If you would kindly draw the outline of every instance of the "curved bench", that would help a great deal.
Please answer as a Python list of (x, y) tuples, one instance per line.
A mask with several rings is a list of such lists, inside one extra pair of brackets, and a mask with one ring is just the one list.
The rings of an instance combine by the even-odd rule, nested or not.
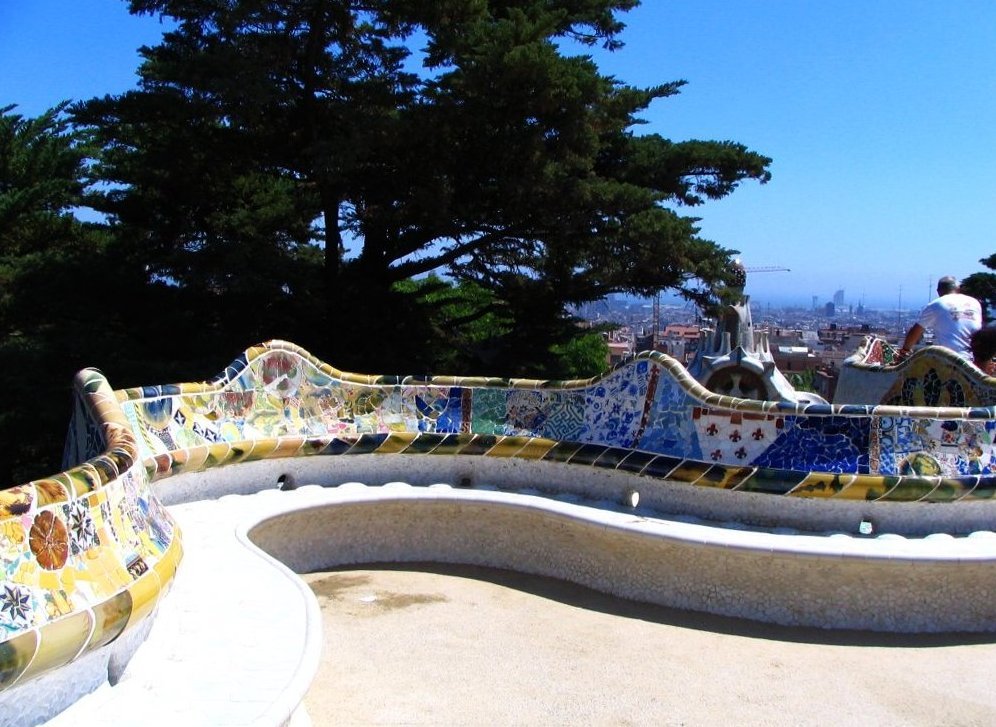
[(893, 345), (876, 336), (866, 336), (853, 354), (845, 359), (841, 367), (834, 399), (835, 404), (869, 403), (908, 406), (945, 407), (949, 406), (966, 407), (991, 406), (996, 403), (996, 378), (988, 376), (970, 361), (941, 346), (929, 346), (918, 349), (903, 361), (897, 361), (897, 351)]
[[(650, 353), (592, 380), (561, 382), (454, 377), (366, 377), (338, 371), (292, 344), (276, 341), (249, 349), (212, 382), (129, 389), (113, 393), (96, 371), (80, 374), (80, 399), (67, 448), (67, 472), (2, 493), (0, 524), (23, 535), (3, 542), (19, 566), (8, 570), (4, 587), (35, 598), (0, 600), (0, 626), (9, 634), (0, 649), (0, 706), (29, 703), (44, 679), (59, 682), (65, 696), (49, 713), (120, 673), (127, 651), (140, 641), (149, 615), (169, 585), (180, 547), (178, 533), (163, 505), (310, 483), (326, 486), (322, 508), (281, 513), (282, 522), (257, 516), (252, 535), (295, 564), (267, 533), (290, 531), (281, 548), (310, 542), (319, 532), (338, 533), (335, 563), (368, 541), (342, 517), (361, 512), (373, 531), (412, 513), (460, 513), (431, 530), (433, 546), (378, 537), (377, 559), (454, 558), (471, 530), (491, 533), (474, 551), (495, 565), (562, 577), (634, 598), (785, 623), (907, 631), (996, 630), (996, 617), (983, 590), (996, 577), (996, 479), (993, 475), (993, 407), (957, 407), (792, 405), (721, 397), (700, 387), (674, 359)], [(334, 486), (359, 479), (375, 483), (397, 480), (419, 485), (400, 507), (382, 499), (362, 507)], [(67, 592), (68, 614), (47, 608), (55, 590)], [(500, 534), (519, 528), (533, 534), (509, 547)], [(110, 608), (119, 631), (91, 627)], [(429, 485), (441, 482), (462, 486), (443, 498)], [(146, 569), (128, 567), (140, 546)], [(208, 508), (218, 514), (234, 500), (224, 497)], [(59, 482), (68, 500), (46, 499)], [(94, 597), (93, 580), (101, 581), (103, 602)], [(702, 574), (693, 578), (688, 562), (698, 562)], [(553, 532), (571, 534), (560, 542), (548, 540)]]
[(171, 517), (152, 492), (149, 474), (139, 455), (135, 437), (107, 381), (97, 371), (87, 370), (76, 376), (73, 420), (66, 450), (76, 464), (49, 478), (0, 491), (0, 562), (4, 569), (0, 590), (0, 714), (16, 723), (32, 724), (56, 712), (106, 681), (116, 682), (150, 627), (154, 610), (170, 586), (182, 554), (181, 540)]

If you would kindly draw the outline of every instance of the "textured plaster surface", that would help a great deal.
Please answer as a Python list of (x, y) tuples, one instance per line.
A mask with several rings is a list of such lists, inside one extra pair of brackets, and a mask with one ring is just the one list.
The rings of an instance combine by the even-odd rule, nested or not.
[(818, 533), (838, 532), (858, 535), (862, 521), (872, 522), (876, 533), (922, 536), (938, 533), (968, 533), (996, 530), (996, 509), (991, 501), (961, 502), (955, 508), (920, 502), (909, 503), (774, 497), (764, 494), (695, 486), (627, 473), (619, 470), (577, 466), (556, 462), (502, 458), (372, 454), (343, 457), (300, 457), (254, 461), (226, 467), (170, 477), (156, 483), (156, 495), (167, 505), (237, 493), (249, 494), (263, 488), (278, 488), (281, 477), (296, 482), (333, 486), (348, 482), (402, 482), (422, 486), (443, 482), (479, 487), (495, 487), (565, 499), (582, 498), (610, 509), (627, 503), (630, 493), (639, 493), (638, 513), (665, 515), (672, 519), (696, 518), (731, 528), (787, 528)]
[(121, 675), (121, 671), (146, 638), (152, 625), (152, 619), (147, 619), (142, 625), (125, 633), (110, 645), (89, 653), (63, 667), (49, 672), (23, 685), (17, 685), (3, 693), (3, 698), (0, 702), (0, 724), (5, 727), (19, 725), (33, 725), (42, 723), (58, 714), (79, 699), (107, 685), (109, 679), (115, 682)]

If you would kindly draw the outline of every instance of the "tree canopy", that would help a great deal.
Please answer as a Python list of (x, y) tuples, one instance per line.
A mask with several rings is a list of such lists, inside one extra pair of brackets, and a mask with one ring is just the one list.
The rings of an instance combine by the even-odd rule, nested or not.
[[(961, 284), (961, 292), (976, 298), (982, 303), (987, 319), (991, 320), (996, 309), (996, 272), (977, 272), (966, 277)], [(996, 271), (996, 253), (978, 261), (990, 271)]]
[[(103, 150), (97, 173), (113, 186), (102, 206), (140, 244), (152, 276), (202, 298), (217, 327), (244, 336), (246, 315), (272, 322), (274, 336), (289, 317), (310, 345), (346, 366), (399, 366), (464, 333), (460, 325), (488, 315), (507, 338), (506, 350), (489, 361), (511, 374), (552, 363), (550, 349), (576, 334), (565, 308), (616, 292), (649, 293), (670, 287), (703, 301), (726, 279), (731, 251), (699, 237), (695, 219), (675, 210), (728, 194), (744, 179), (768, 180), (770, 160), (733, 142), (673, 141), (632, 131), (650, 102), (678, 93), (681, 81), (638, 89), (601, 74), (589, 56), (564, 50), (598, 43), (618, 48), (619, 14), (636, 4), (631, 0), (452, 0), (430, 3), (389, 0), (244, 0), (236, 3), (195, 0), (131, 1), (132, 12), (163, 15), (177, 23), (158, 46), (145, 48), (136, 91), (86, 102), (73, 111)], [(398, 289), (399, 282), (438, 272), (467, 312), (449, 325), (419, 291)], [(441, 341), (424, 340), (431, 327), (453, 328)], [(468, 296), (463, 285), (488, 292)]]
[(72, 209), (83, 204), (87, 187), (85, 171), (88, 151), (72, 133), (62, 104), (35, 118), (25, 118), (12, 105), (0, 109), (0, 385), (4, 398), (0, 413), (0, 437), (6, 444), (0, 451), (0, 478), (10, 484), (23, 471), (37, 472), (31, 466), (52, 461), (60, 451), (70, 405), (68, 393), (73, 374), (87, 364), (80, 356), (85, 338), (98, 341), (114, 328), (110, 321), (98, 323), (112, 284), (105, 268), (97, 264), (108, 242), (97, 227), (77, 221)]

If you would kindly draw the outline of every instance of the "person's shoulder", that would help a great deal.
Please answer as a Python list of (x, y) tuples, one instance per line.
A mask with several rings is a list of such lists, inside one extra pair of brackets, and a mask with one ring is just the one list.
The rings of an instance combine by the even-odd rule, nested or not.
[(971, 305), (981, 308), (981, 302), (975, 297), (963, 294), (964, 297), (969, 301)]
[(952, 294), (957, 297), (955, 299), (960, 306), (968, 306), (981, 309), (981, 304), (979, 300), (972, 296), (961, 293)]

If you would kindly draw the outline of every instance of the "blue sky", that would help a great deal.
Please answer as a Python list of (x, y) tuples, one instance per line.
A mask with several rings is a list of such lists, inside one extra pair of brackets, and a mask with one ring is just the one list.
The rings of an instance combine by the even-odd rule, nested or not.
[[(647, 111), (645, 130), (676, 140), (695, 138), (738, 141), (774, 159), (769, 185), (746, 184), (726, 199), (682, 211), (702, 218), (702, 236), (740, 251), (746, 266), (785, 266), (791, 271), (750, 275), (747, 290), (757, 302), (809, 304), (814, 295), (824, 302), (842, 287), (847, 302), (886, 307), (917, 308), (927, 300), (939, 275), (963, 276), (983, 270), (978, 260), (996, 252), (993, 217), (996, 206), (996, 4), (987, 0), (907, 1), (699, 0), (683, 2), (645, 0), (643, 6), (625, 15), (624, 49), (614, 53), (595, 52), (602, 70), (628, 83), (645, 86), (684, 78), (688, 83), (679, 96), (659, 101)], [(126, 2), (114, 0), (33, 0), (0, 3), (0, 106), (16, 103), (21, 113), (33, 116), (63, 99), (82, 99), (126, 90), (135, 84), (139, 45), (155, 43), (163, 30), (156, 18), (129, 16)]]

